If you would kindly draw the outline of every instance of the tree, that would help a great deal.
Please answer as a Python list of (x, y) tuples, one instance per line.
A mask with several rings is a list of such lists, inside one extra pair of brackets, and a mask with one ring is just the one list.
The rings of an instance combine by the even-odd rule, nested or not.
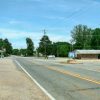
[(100, 28), (96, 28), (93, 32), (91, 41), (91, 45), (92, 49), (99, 49), (100, 51)]
[(20, 52), (21, 56), (27, 56), (27, 49), (20, 49)]
[(85, 25), (80, 25), (82, 24), (75, 26), (73, 30), (71, 31), (72, 35), (72, 40), (75, 44), (74, 45), (74, 49), (90, 49), (91, 47), (91, 42), (92, 34), (92, 30)]
[(13, 50), (11, 43), (7, 40), (9, 39), (4, 39), (4, 47), (6, 51), (5, 54), (7, 56), (12, 54), (12, 50)]
[(27, 56), (33, 56), (34, 47), (33, 40), (32, 42), (31, 38), (26, 38), (27, 50)]
[(18, 49), (13, 49), (13, 50), (12, 54), (15, 55), (20, 55), (20, 50)]
[(60, 57), (67, 57), (68, 55), (69, 50), (70, 52), (70, 45), (71, 47), (70, 43), (66, 42), (55, 42), (57, 43), (53, 43), (53, 48), (52, 52), (53, 50), (53, 55)]
[(51, 48), (52, 50), (52, 43), (47, 35), (43, 35), (43, 36), (40, 40), (38, 51), (39, 52), (46, 56), (51, 54), (52, 52)]
[(0, 39), (0, 49), (1, 51), (4, 47), (4, 43), (3, 39)]

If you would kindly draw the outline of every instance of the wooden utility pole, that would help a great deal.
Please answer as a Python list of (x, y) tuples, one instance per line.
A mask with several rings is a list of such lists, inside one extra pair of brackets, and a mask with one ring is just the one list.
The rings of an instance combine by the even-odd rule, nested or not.
[[(46, 43), (46, 39), (44, 43), (45, 47), (45, 58), (47, 58), (47, 50)], [(43, 33), (44, 31), (44, 37), (46, 34), (46, 30), (44, 28)]]
[(44, 35), (46, 35), (46, 30), (44, 28), (43, 33), (44, 31)]

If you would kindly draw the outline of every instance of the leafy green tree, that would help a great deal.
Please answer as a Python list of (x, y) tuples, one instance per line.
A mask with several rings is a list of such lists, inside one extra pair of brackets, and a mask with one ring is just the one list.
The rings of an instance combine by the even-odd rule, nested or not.
[(27, 56), (33, 56), (34, 49), (34, 45), (32, 39), (30, 38), (26, 38), (27, 50)]
[(39, 52), (43, 54), (44, 55), (50, 55), (52, 52), (51, 48), (52, 50), (52, 43), (47, 35), (44, 35), (40, 40), (38, 51)]
[(13, 50), (12, 54), (15, 55), (20, 55), (20, 50), (18, 49), (13, 49)]
[(71, 47), (70, 43), (66, 42), (55, 42), (57, 43), (53, 43), (53, 51), (52, 49), (53, 53), (52, 54), (59, 57), (67, 57), (68, 55), (69, 50), (70, 52), (70, 45)]
[(20, 52), (21, 56), (27, 56), (27, 49), (20, 49)]
[(91, 42), (92, 34), (92, 30), (85, 25), (80, 25), (82, 24), (75, 26), (73, 30), (71, 31), (72, 39), (73, 43), (74, 41), (74, 49), (90, 49), (91, 47)]
[(7, 56), (12, 54), (12, 50), (13, 50), (11, 43), (7, 40), (9, 39), (4, 39), (4, 47), (6, 51), (5, 53), (6, 55)]
[(0, 39), (0, 49), (1, 51), (4, 47), (4, 43), (3, 39)]
[(93, 32), (91, 41), (91, 45), (92, 49), (99, 49), (100, 51), (100, 28), (96, 28)]

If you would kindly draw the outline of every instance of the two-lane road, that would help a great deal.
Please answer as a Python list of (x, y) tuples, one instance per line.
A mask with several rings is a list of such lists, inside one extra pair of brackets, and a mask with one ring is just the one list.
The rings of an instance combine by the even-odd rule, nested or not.
[(78, 68), (68, 67), (62, 65), (52, 64), (54, 63), (49, 63), (45, 61), (43, 61), (32, 59), (34, 60), (27, 58), (23, 58), (17, 57), (16, 59), (30, 75), (46, 90), (57, 100), (90, 100), (100, 100), (100, 73), (98, 72), (87, 70), (82, 69)]

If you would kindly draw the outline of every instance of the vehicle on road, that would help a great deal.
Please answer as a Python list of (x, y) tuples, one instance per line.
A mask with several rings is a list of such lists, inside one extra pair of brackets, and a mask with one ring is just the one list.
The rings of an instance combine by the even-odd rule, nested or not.
[(55, 59), (55, 55), (50, 55), (49, 54), (48, 59)]

